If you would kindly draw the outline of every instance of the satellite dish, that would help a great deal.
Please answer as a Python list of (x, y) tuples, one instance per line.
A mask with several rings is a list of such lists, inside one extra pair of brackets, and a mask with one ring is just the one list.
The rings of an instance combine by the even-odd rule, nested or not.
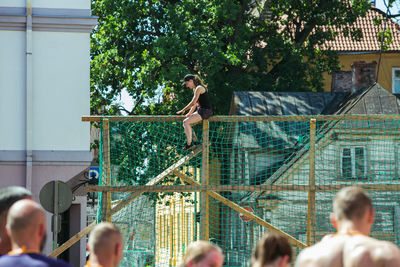
[[(62, 213), (69, 209), (71, 205), (73, 196), (70, 187), (65, 183), (61, 181), (57, 180), (46, 183), (40, 191), (40, 195), (39, 196), (40, 202), (44, 209), (51, 213), (58, 213), (56, 214)], [(55, 209), (55, 203), (58, 203), (58, 210)], [(58, 189), (57, 192), (54, 190)]]

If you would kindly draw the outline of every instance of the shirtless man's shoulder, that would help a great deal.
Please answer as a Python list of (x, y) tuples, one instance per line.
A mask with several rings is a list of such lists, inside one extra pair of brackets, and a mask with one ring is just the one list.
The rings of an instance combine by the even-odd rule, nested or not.
[(337, 266), (361, 266), (365, 267), (374, 266), (400, 267), (400, 250), (393, 244), (389, 242), (377, 240), (367, 236), (357, 235), (359, 236), (328, 236), (324, 238), (317, 244), (302, 251), (298, 257), (296, 263), (296, 267), (311, 266), (328, 266), (332, 267)]
[(323, 266), (340, 267), (342, 264), (342, 248), (344, 240), (342, 238), (338, 238), (332, 235), (327, 235), (318, 243), (312, 246), (305, 249), (301, 252), (297, 258), (295, 266), (298, 267), (306, 266), (310, 267), (317, 266)]

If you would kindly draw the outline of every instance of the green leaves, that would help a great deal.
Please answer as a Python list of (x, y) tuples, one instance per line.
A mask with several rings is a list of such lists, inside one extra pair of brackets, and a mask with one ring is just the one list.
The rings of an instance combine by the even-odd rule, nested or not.
[[(92, 0), (93, 14), (99, 17), (99, 23), (92, 33), (91, 44), (91, 85), (92, 99), (91, 110), (92, 114), (118, 112), (110, 106), (125, 87), (136, 103), (130, 114), (174, 114), (192, 98), (191, 91), (181, 87), (181, 78), (189, 72), (199, 74), (208, 84), (216, 114), (228, 114), (232, 92), (236, 90), (315, 91), (322, 91), (322, 72), (339, 68), (336, 55), (328, 50), (317, 50), (327, 40), (332, 40), (339, 30), (346, 31), (355, 38), (360, 38), (359, 32), (349, 29), (349, 25), (368, 10), (369, 4), (367, 0), (353, 1), (352, 7), (342, 0), (267, 0), (264, 6), (259, 1), (245, 0), (196, 0), (166, 1)], [(270, 14), (265, 20), (262, 13), (270, 9)]]

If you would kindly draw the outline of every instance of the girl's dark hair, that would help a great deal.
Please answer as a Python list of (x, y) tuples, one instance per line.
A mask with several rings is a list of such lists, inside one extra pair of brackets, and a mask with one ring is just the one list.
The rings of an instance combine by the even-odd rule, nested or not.
[(204, 83), (201, 78), (197, 75), (194, 75), (194, 79), (193, 80), (194, 84), (197, 88), (197, 86), (202, 86), (206, 89), (207, 89)]
[(260, 267), (273, 262), (279, 257), (283, 256), (288, 255), (290, 263), (292, 259), (292, 249), (287, 239), (287, 238), (281, 236), (275, 233), (270, 232), (265, 235), (259, 240), (253, 253), (253, 264)]

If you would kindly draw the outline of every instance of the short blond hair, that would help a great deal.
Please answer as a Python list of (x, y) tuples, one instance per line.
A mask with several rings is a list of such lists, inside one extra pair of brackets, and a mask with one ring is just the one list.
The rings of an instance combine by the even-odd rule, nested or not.
[(368, 195), (360, 188), (353, 186), (349, 186), (351, 187), (346, 187), (340, 190), (337, 194), (333, 202), (333, 211), (335, 215), (338, 220), (349, 220), (360, 219), (364, 215), (367, 210), (372, 209), (372, 202)]
[(96, 254), (101, 253), (106, 249), (108, 249), (110, 245), (114, 244), (113, 243), (112, 241), (117, 239), (118, 237), (118, 240), (122, 240), (121, 232), (120, 231), (114, 224), (107, 222), (102, 222), (97, 225), (94, 228), (91, 232), (89, 237), (88, 244), (92, 254), (93, 253)]
[(214, 245), (209, 242), (201, 240), (194, 242), (189, 245), (186, 250), (181, 267), (186, 267), (189, 261), (194, 261), (192, 262), (197, 263), (201, 261), (206, 257), (209, 252), (213, 251), (217, 251), (222, 254), (222, 250), (218, 246)]

